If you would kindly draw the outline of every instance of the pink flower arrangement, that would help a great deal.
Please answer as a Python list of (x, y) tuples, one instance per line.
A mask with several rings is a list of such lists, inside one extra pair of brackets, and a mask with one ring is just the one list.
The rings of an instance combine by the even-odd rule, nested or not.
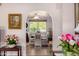
[(71, 45), (73, 44), (77, 44), (76, 39), (74, 39), (74, 36), (68, 33), (68, 34), (63, 35), (63, 33), (60, 37), (62, 38), (59, 38), (60, 40), (65, 41)]
[[(59, 46), (62, 46), (62, 48), (67, 52), (68, 51), (68, 52), (72, 52), (72, 54), (74, 54), (75, 55), (76, 54), (76, 55), (79, 55), (79, 52), (78, 52), (79, 51), (79, 35), (73, 35), (68, 33), (68, 34), (63, 34), (58, 37), (61, 40), (61, 44)], [(75, 54), (74, 53), (75, 53)]]
[(66, 35), (62, 34), (62, 35), (58, 37), (61, 37), (61, 39), (59, 38), (61, 40), (66, 40), (64, 41), (69, 40), (74, 40), (73, 35), (69, 34), (64, 34)]
[(8, 44), (12, 45), (13, 44), (17, 44), (18, 42), (18, 35), (17, 37), (14, 33), (14, 35), (7, 35), (5, 39), (5, 40), (7, 43)]

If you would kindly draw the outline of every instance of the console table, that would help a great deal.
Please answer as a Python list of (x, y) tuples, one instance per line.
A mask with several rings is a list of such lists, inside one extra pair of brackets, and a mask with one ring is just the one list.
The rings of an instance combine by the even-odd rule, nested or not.
[(9, 48), (5, 47), (0, 48), (0, 54), (1, 56), (1, 51), (5, 52), (4, 53), (4, 57), (5, 56), (7, 51), (17, 51), (17, 55), (19, 56), (23, 56), (22, 55), (21, 51), (22, 52), (21, 46), (17, 46), (13, 48)]

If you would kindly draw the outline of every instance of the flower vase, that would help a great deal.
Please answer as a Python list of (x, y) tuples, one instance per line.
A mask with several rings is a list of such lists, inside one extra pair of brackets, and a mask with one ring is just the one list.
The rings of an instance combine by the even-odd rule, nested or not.
[(12, 48), (16, 46), (15, 44), (10, 45), (8, 43), (7, 47), (9, 48)]

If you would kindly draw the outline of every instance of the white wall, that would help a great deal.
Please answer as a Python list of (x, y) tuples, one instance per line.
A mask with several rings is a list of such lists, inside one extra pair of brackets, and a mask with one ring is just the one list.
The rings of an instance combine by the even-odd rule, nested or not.
[[(55, 23), (54, 21), (55, 25), (54, 23), (55, 27), (54, 29), (55, 29), (54, 33), (55, 31), (54, 35), (55, 37), (54, 36), (53, 46), (53, 50), (61, 50), (61, 47), (56, 47), (59, 45), (60, 41), (59, 41), (57, 36), (61, 34), (61, 33), (65, 33), (63, 34), (68, 33), (74, 34), (74, 30), (75, 24), (74, 20), (75, 22), (74, 18), (75, 20), (74, 15), (74, 4), (70, 3), (65, 3), (61, 5), (56, 4), (58, 5), (56, 7), (60, 6), (59, 7), (59, 14), (57, 18), (57, 21), (55, 21), (59, 23)], [(56, 14), (56, 16), (57, 16), (57, 15)], [(60, 18), (58, 18), (58, 17), (59, 17)], [(54, 20), (55, 20), (55, 19), (54, 18)], [(59, 22), (58, 20), (59, 19)], [(59, 26), (59, 24), (60, 24), (60, 25)], [(57, 27), (56, 28), (56, 26), (57, 26)]]
[[(45, 3), (41, 4), (43, 3), (37, 4), (32, 4), (34, 3), (30, 4), (15, 4), (17, 3), (13, 4), (9, 4), (5, 3), (7, 4), (2, 4), (0, 7), (0, 26), (2, 26), (6, 29), (6, 33), (9, 34), (13, 34), (13, 33), (17, 34), (20, 38), (19, 40), (23, 48), (22, 47), (23, 51), (23, 55), (26, 55), (26, 44), (25, 37), (26, 31), (25, 26), (25, 22), (27, 18), (28, 13), (29, 13), (36, 10), (40, 10), (47, 11), (52, 18), (52, 19), (53, 25), (52, 23), (53, 31), (53, 50), (60, 50), (60, 48), (57, 48), (57, 46), (59, 43), (59, 41), (57, 37), (63, 32), (68, 32), (73, 33), (74, 25), (74, 8), (73, 4), (54, 4), (56, 3), (50, 4), (52, 3), (48, 4), (43, 4)], [(22, 15), (22, 29), (20, 30), (12, 30), (8, 29), (8, 14), (10, 13), (21, 13)]]
[[(23, 55), (26, 55), (26, 43), (25, 34), (26, 34), (25, 31), (26, 33), (25, 28), (25, 22), (27, 17), (26, 16), (27, 13), (25, 13), (29, 11), (27, 9), (26, 11), (26, 6), (23, 4), (19, 5), (21, 4), (2, 4), (2, 6), (0, 6), (0, 26), (4, 27), (6, 31), (6, 34), (17, 34), (15, 35), (19, 36), (19, 42), (22, 47), (23, 52), (22, 50)], [(8, 29), (8, 14), (10, 13), (21, 13), (22, 15), (22, 29), (21, 29), (17, 30), (19, 29), (13, 30)], [(11, 54), (12, 54), (12, 53), (11, 52)]]
[(74, 4), (70, 4), (66, 3), (68, 4), (63, 4), (63, 8), (62, 6), (63, 10), (62, 16), (63, 15), (62, 17), (63, 21), (62, 20), (63, 24), (63, 32), (66, 33), (72, 33), (73, 35), (75, 26), (75, 19), (74, 21), (75, 17), (74, 19), (75, 15), (74, 11), (75, 13), (74, 8)]

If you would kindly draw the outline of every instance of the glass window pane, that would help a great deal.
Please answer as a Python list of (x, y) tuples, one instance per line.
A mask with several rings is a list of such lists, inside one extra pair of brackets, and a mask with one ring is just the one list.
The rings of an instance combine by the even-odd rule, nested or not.
[(37, 29), (37, 23), (35, 22), (30, 22), (30, 32), (35, 32)]
[(40, 30), (42, 32), (46, 32), (46, 22), (30, 22), (30, 32), (37, 32), (35, 31)]
[(39, 28), (41, 32), (46, 32), (46, 22), (39, 22)]

